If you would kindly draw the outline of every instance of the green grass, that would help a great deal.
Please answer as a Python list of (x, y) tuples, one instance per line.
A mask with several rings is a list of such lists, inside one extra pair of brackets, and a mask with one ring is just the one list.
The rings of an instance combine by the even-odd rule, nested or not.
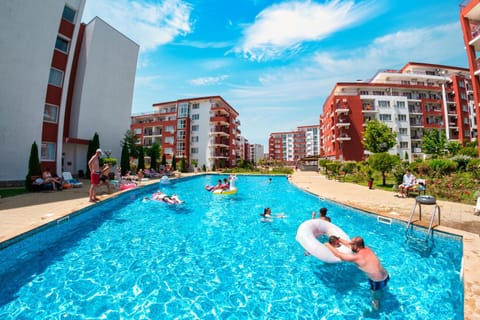
[(10, 197), (26, 193), (29, 192), (24, 188), (4, 188), (0, 189), (0, 196), (3, 198)]

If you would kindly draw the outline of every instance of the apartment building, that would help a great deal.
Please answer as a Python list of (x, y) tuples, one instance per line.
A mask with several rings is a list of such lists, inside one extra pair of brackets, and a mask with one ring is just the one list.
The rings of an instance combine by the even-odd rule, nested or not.
[(250, 144), (249, 147), (249, 156), (247, 159), (256, 164), (258, 164), (259, 161), (263, 160), (265, 156), (264, 151), (264, 146), (260, 144)]
[[(479, 64), (480, 56), (480, 31), (480, 0), (470, 0), (466, 1), (463, 1), (461, 5), (460, 19), (465, 45), (467, 57), (469, 65), (469, 69), (473, 94), (473, 107), (476, 113), (475, 121), (479, 124), (480, 118), (480, 113), (478, 109), (480, 105), (480, 62)], [(477, 140), (479, 144), (479, 157), (480, 155), (480, 140)]]
[(312, 125), (310, 126), (299, 126), (295, 131), (271, 133), (269, 137), (269, 159), (271, 160), (282, 161), (288, 164), (294, 164), (299, 160), (305, 157), (310, 156), (318, 155), (320, 151), (320, 129), (318, 125)]
[(426, 129), (443, 129), (448, 140), (457, 141), (463, 144), (477, 138), (477, 124), (473, 101), (474, 92), (470, 78), (468, 69), (449, 66), (410, 62), (399, 70), (384, 70), (379, 72), (368, 82), (337, 83), (326, 101), (320, 118), (321, 138), (321, 155), (333, 159), (358, 161), (368, 157), (369, 152), (364, 150), (362, 142), (365, 125), (369, 120), (376, 119), (388, 125), (397, 135), (397, 145), (388, 151), (392, 154), (398, 154), (401, 158), (411, 160), (424, 157), (422, 150), (422, 139)]
[(200, 168), (204, 165), (209, 169), (214, 168), (226, 168), (234, 166), (240, 158), (243, 147), (240, 142), (241, 132), (238, 112), (220, 96), (211, 96), (173, 101), (153, 104), (154, 112), (150, 113), (133, 115), (131, 119), (131, 129), (137, 138), (139, 144), (148, 147), (156, 143), (160, 145), (167, 162), (171, 163), (175, 154), (176, 161), (185, 158), (190, 169), (195, 160)]
[(120, 156), (119, 144), (129, 125), (135, 73), (139, 46), (97, 17), (87, 24), (80, 23), (86, 0), (14, 1), (0, 1), (0, 41), (2, 48), (0, 59), (0, 84), (1, 110), (0, 125), (2, 129), (0, 140), (4, 154), (0, 160), (0, 185), (21, 185), (27, 173), (30, 151), (33, 141), (39, 148), (41, 166), (59, 174), (63, 171), (77, 172), (86, 169), (88, 141), (98, 132), (102, 148), (112, 150), (112, 154)]

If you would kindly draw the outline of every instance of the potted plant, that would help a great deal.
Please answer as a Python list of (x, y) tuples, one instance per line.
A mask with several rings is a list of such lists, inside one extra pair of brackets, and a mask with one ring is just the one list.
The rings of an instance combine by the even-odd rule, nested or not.
[(370, 167), (367, 171), (368, 183), (368, 187), (369, 189), (373, 189), (373, 184), (374, 180), (373, 176), (373, 172), (371, 168)]

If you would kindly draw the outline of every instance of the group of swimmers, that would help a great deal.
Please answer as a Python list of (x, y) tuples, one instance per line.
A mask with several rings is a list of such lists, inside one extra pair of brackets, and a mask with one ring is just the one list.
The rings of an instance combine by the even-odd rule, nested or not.
[(219, 179), (217, 185), (213, 186), (208, 185), (205, 187), (207, 191), (222, 190), (229, 190), (230, 188), (230, 183), (228, 179), (227, 178), (223, 178), (223, 184), (221, 179)]
[[(354, 263), (360, 270), (364, 272), (368, 279), (372, 296), (372, 305), (375, 310), (378, 310), (380, 306), (380, 300), (383, 295), (383, 290), (387, 285), (390, 278), (388, 273), (381, 263), (378, 257), (370, 248), (365, 246), (363, 238), (359, 236), (354, 237), (349, 241), (340, 238), (334, 235), (330, 235), (328, 241), (325, 245), (334, 255), (343, 261)], [(321, 208), (319, 211), (319, 217), (317, 218), (330, 222), (332, 221), (327, 215), (327, 208)], [(338, 248), (343, 245), (351, 249), (352, 254), (340, 252)], [(316, 212), (312, 212), (312, 219), (316, 219)]]

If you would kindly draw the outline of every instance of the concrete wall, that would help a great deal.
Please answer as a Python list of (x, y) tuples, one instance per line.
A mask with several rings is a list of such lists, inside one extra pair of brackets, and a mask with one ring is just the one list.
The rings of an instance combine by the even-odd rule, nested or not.
[(28, 171), (28, 163), (32, 142), (36, 142), (40, 153), (44, 107), (52, 56), (65, 3), (65, 0), (44, 0), (40, 1), (18, 0), (2, 0), (0, 4), (0, 44), (1, 50), (0, 61), (0, 142), (2, 149), (2, 157), (0, 157), (0, 180), (4, 185), (7, 181), (24, 180)]
[[(78, 64), (78, 69), (75, 81), (75, 92), (73, 98), (70, 135), (75, 138), (90, 140), (97, 131), (100, 141), (100, 146), (104, 151), (111, 150), (111, 156), (117, 158), (120, 162), (121, 152), (121, 142), (125, 133), (130, 127), (134, 84), (139, 46), (99, 18), (94, 18), (86, 27)], [(72, 172), (86, 169), (86, 153), (77, 151), (66, 155), (66, 157), (73, 160)], [(83, 147), (77, 145), (77, 149)]]

